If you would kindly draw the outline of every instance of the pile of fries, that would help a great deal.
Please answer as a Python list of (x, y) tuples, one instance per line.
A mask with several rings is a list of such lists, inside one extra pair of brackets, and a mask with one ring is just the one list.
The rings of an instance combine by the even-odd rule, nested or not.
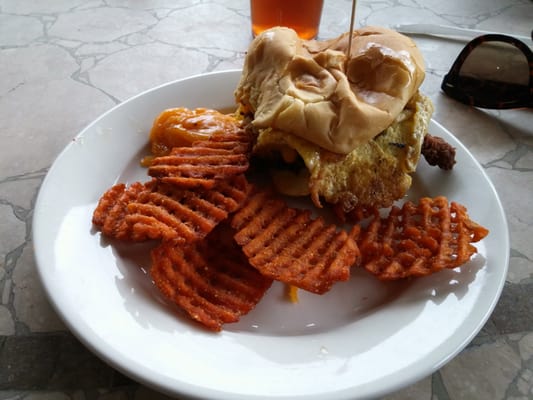
[(158, 244), (152, 251), (151, 276), (156, 286), (166, 298), (175, 303), (190, 317), (212, 331), (220, 331), (225, 323), (235, 322), (254, 308), (275, 280), (317, 294), (322, 294), (330, 290), (336, 282), (349, 280), (352, 268), (364, 268), (379, 279), (391, 280), (423, 276), (448, 268), (455, 268), (467, 262), (477, 250), (472, 244), (484, 238), (489, 231), (472, 221), (463, 206), (441, 197), (420, 199), (418, 203), (408, 202), (401, 207), (394, 206), (384, 215), (382, 210), (365, 210), (366, 223), (354, 222), (350, 230), (340, 229), (346, 222), (339, 219), (339, 225), (328, 223), (311, 211), (289, 207), (285, 200), (270, 188), (249, 181), (251, 153), (254, 137), (240, 127), (229, 132), (215, 133), (205, 139), (172, 148), (168, 154), (156, 156), (150, 161), (148, 181), (114, 185), (103, 194), (93, 214), (93, 224), (107, 237), (132, 242), (155, 240)]

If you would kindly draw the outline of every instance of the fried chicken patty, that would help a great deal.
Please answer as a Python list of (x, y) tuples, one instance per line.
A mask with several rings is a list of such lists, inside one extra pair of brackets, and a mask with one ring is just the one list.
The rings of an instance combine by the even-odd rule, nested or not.
[[(396, 200), (404, 196), (411, 185), (411, 175), (415, 170), (420, 157), (422, 144), (427, 131), (433, 109), (432, 100), (418, 92), (412, 98), (390, 126), (372, 140), (356, 148), (345, 156), (330, 152), (302, 138), (270, 128), (259, 131), (253, 151), (254, 155), (265, 158), (281, 158), (285, 161), (286, 169), (280, 168), (274, 173), (274, 182), (278, 190), (287, 195), (310, 195), (316, 205), (320, 207), (322, 198), (328, 203), (339, 205), (347, 212), (356, 207), (389, 207)], [(293, 167), (303, 160), (302, 169)]]

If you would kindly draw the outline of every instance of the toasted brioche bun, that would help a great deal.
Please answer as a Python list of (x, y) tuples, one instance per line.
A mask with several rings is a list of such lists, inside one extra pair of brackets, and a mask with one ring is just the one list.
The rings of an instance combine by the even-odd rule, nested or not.
[(425, 76), (423, 57), (415, 44), (410, 38), (388, 29), (377, 27), (367, 27), (354, 31), (349, 59), (347, 59), (348, 33), (327, 41), (305, 41), (300, 39), (293, 29), (278, 27), (266, 31), (256, 37), (250, 45), (245, 61), (242, 76), (235, 93), (236, 100), (244, 111), (253, 114), (252, 123), (257, 130), (271, 128), (298, 136), (332, 152), (346, 154), (372, 139), (390, 125), (417, 91)]

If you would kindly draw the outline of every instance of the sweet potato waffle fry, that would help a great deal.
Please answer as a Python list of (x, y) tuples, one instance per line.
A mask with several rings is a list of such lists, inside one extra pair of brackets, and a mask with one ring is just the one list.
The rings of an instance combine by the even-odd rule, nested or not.
[(245, 172), (249, 166), (249, 155), (251, 144), (248, 134), (243, 130), (241, 134), (213, 135), (207, 140), (194, 142), (190, 148), (186, 146), (173, 148), (169, 155), (157, 157), (153, 159), (149, 168), (148, 174), (159, 179), (163, 182), (173, 184), (182, 188), (198, 188), (211, 189), (220, 181), (227, 179)]
[(466, 263), (477, 250), (471, 243), (481, 240), (488, 234), (488, 230), (474, 222), (469, 217), (465, 207), (454, 202), (449, 203), (447, 198), (441, 196), (434, 198), (421, 198), (418, 204), (407, 202), (401, 207), (393, 206), (386, 218), (377, 216), (373, 218), (366, 229), (362, 230), (357, 240), (360, 250), (364, 268), (382, 280), (392, 280), (410, 277), (424, 276), (448, 268), (454, 268)]
[(253, 143), (252, 135), (249, 131), (242, 129), (235, 133), (219, 134), (212, 135), (206, 144), (201, 141), (195, 142), (191, 145), (194, 147), (205, 145), (213, 149), (224, 149), (229, 151), (234, 154), (244, 154), (250, 157)]
[(255, 307), (273, 281), (250, 266), (240, 248), (232, 239), (231, 228), (221, 224), (204, 240), (188, 246), (177, 246), (167, 243), (163, 243), (152, 251), (152, 260), (151, 275), (156, 285), (164, 296), (179, 306), (193, 319), (214, 331), (220, 331), (223, 324), (237, 321)]
[(228, 214), (236, 210), (246, 198), (248, 188), (248, 184), (243, 174), (232, 179), (219, 182), (216, 187), (211, 190), (194, 190), (181, 189), (173, 185), (153, 180), (145, 184), (135, 183), (127, 187), (122, 184), (117, 185), (108, 190), (101, 199), (93, 215), (93, 222), (105, 235), (123, 240), (138, 241), (157, 239), (185, 242), (193, 242), (202, 239), (219, 223), (227, 218)]
[(114, 185), (103, 194), (98, 203), (93, 213), (92, 222), (106, 236), (121, 240), (134, 241), (145, 240), (133, 236), (132, 228), (126, 219), (128, 212), (128, 205), (137, 200), (143, 192), (151, 192), (154, 182), (145, 183), (136, 182), (128, 186), (122, 183)]
[(354, 237), (359, 228), (355, 227), (350, 233), (339, 229), (334, 225), (327, 225), (321, 217), (312, 219), (310, 210), (289, 208), (283, 200), (268, 191), (256, 191), (252, 193), (243, 206), (232, 218), (231, 224), (237, 231), (234, 237), (237, 243), (241, 245), (251, 265), (258, 269), (265, 276), (317, 294), (326, 293), (335, 282), (349, 280), (350, 269), (360, 255)]

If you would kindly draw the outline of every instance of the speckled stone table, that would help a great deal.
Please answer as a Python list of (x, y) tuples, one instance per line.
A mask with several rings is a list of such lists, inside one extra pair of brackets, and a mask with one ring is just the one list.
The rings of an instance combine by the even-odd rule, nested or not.
[[(83, 127), (102, 113), (131, 96), (162, 83), (195, 74), (241, 67), (245, 51), (251, 39), (248, 1), (242, 0), (53, 0), (0, 0), (0, 399), (154, 399), (166, 397), (140, 385), (112, 369), (93, 355), (71, 335), (50, 306), (37, 276), (31, 239), (33, 207), (40, 184), (56, 156)], [(390, 400), (504, 399), (519, 400), (533, 398), (533, 123), (532, 110), (489, 111), (467, 107), (444, 96), (440, 90), (440, 82), (466, 41), (428, 36), (414, 36), (427, 61), (427, 76), (422, 89), (435, 103), (434, 118), (457, 136), (477, 158), (494, 184), (501, 198), (509, 224), (511, 240), (509, 273), (501, 298), (488, 322), (477, 336), (460, 354), (431, 376), (386, 398)], [(357, 25), (434, 24), (528, 36), (533, 28), (533, 3), (529, 0), (397, 0), (367, 1), (359, 0)], [(334, 37), (348, 29), (350, 0), (326, 0), (320, 31), (320, 38)]]

